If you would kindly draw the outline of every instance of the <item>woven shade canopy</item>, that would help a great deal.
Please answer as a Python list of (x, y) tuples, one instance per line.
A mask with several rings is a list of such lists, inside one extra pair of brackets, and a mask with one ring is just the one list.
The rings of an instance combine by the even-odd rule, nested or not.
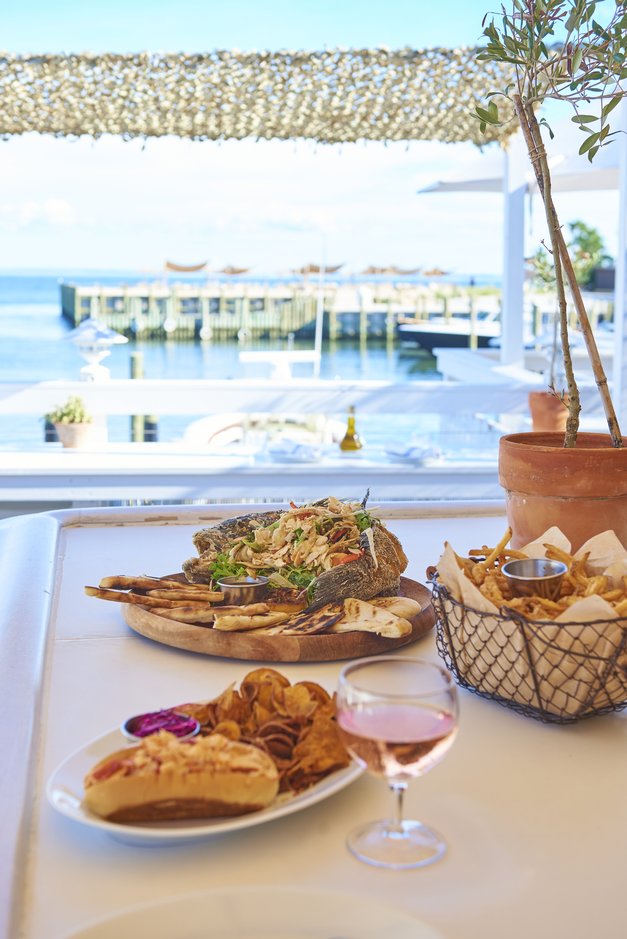
[(17, 135), (32, 132), (70, 137), (111, 135), (146, 138), (168, 135), (203, 140), (255, 138), (280, 139), (311, 139), (325, 144), (366, 140), (431, 140), (482, 144), (504, 138), (516, 128), (512, 121), (504, 128), (489, 127), (484, 135), (470, 112), (484, 100), (487, 87), (505, 87), (509, 78), (504, 65), (475, 61), (475, 48), (435, 49), (420, 51), (387, 49), (261, 52), (218, 51), (197, 55), (140, 53), (136, 54), (0, 56), (0, 136)]

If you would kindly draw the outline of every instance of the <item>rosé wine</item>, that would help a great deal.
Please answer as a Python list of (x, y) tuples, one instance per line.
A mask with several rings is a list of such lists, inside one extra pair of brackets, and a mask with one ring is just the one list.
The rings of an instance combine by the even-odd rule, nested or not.
[(338, 725), (345, 744), (357, 761), (368, 768), (373, 774), (398, 779), (418, 777), (429, 770), (440, 761), (452, 744), (456, 733), (456, 717), (447, 711), (418, 704), (378, 702), (356, 709), (338, 710)]

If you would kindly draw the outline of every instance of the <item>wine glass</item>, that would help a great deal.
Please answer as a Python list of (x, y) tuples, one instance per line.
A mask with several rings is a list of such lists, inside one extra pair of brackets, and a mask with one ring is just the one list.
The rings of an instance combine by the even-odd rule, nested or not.
[(337, 722), (342, 739), (352, 756), (371, 773), (385, 778), (396, 797), (396, 811), (393, 819), (369, 823), (351, 832), (347, 840), (348, 849), (360, 860), (378, 866), (398, 869), (424, 866), (441, 858), (446, 850), (446, 843), (440, 834), (418, 821), (403, 818), (403, 799), (410, 779), (423, 775), (439, 762), (450, 748), (456, 735), (458, 707), (456, 687), (449, 672), (441, 666), (418, 658), (400, 657), (375, 657), (354, 661), (342, 670), (337, 691)]

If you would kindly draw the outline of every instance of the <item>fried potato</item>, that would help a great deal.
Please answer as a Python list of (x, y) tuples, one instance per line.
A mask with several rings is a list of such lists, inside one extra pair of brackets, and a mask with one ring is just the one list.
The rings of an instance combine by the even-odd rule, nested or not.
[(335, 716), (335, 699), (317, 683), (305, 681), (293, 684), (277, 669), (262, 667), (249, 672), (240, 683), (240, 689), (230, 686), (210, 702), (178, 705), (175, 709), (196, 718), (201, 724), (201, 735), (220, 733), (229, 738), (251, 744), (265, 751), (276, 765), (280, 781), (280, 791), (297, 793), (313, 785), (330, 773), (347, 766), (350, 758), (339, 736)]
[(480, 548), (472, 548), (467, 559), (455, 554), (456, 561), (459, 567), (487, 599), (499, 608), (505, 606), (515, 610), (530, 619), (549, 620), (556, 618), (579, 600), (592, 596), (599, 596), (613, 606), (618, 616), (627, 615), (627, 577), (621, 587), (609, 590), (608, 578), (602, 575), (592, 575), (587, 572), (588, 553), (579, 558), (560, 548), (548, 543), (543, 545), (547, 558), (561, 561), (566, 564), (567, 570), (561, 583), (559, 599), (554, 601), (538, 597), (518, 597), (513, 595), (511, 585), (500, 570), (507, 560), (526, 557), (522, 552), (509, 550), (506, 546), (512, 534), (509, 528), (495, 548), (484, 545)]

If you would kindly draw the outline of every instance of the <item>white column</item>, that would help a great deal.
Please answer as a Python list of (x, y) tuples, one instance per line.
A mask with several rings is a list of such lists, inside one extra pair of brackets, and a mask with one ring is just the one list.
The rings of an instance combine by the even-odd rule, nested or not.
[(527, 187), (523, 164), (523, 156), (517, 145), (504, 152), (504, 177), (503, 194), (504, 200), (503, 267), (501, 341), (501, 364), (506, 365), (517, 364), (522, 366), (524, 362), (523, 316), (524, 298), (524, 220), (525, 196)]
[(619, 200), (618, 245), (615, 269), (614, 325), (614, 352), (612, 397), (623, 435), (627, 436), (627, 309), (626, 292), (627, 288), (626, 275), (627, 253), (627, 102), (623, 101), (619, 107), (620, 116), (618, 122), (623, 133), (618, 133), (611, 146), (620, 148), (619, 157)]

